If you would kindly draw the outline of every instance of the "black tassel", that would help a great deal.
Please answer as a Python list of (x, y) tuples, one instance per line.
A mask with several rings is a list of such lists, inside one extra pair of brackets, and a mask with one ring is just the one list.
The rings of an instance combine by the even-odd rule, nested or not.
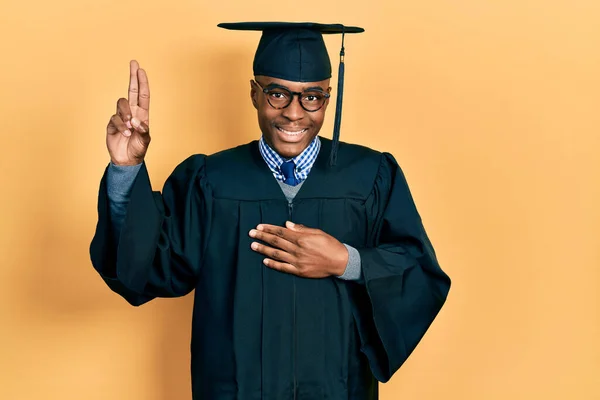
[(342, 45), (340, 53), (340, 61), (338, 73), (338, 88), (336, 104), (336, 112), (334, 122), (334, 128), (332, 142), (332, 147), (330, 157), (330, 166), (335, 166), (337, 159), (337, 152), (339, 144), (342, 109), (342, 105), (344, 81), (344, 74), (345, 70), (344, 61), (345, 52), (344, 45), (344, 31), (342, 26)]

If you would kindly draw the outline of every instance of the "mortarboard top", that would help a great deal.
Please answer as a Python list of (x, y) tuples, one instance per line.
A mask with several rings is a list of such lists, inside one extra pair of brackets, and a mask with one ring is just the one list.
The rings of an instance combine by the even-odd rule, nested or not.
[(323, 38), (322, 34), (342, 34), (342, 42), (338, 78), (338, 87), (332, 149), (330, 160), (330, 165), (335, 165), (340, 131), (344, 75), (344, 34), (349, 33), (360, 33), (365, 31), (359, 27), (345, 26), (341, 24), (325, 24), (305, 22), (241, 22), (237, 23), (221, 23), (217, 26), (230, 30), (263, 31), (254, 59), (253, 66), (254, 75), (262, 75), (297, 82), (316, 82), (331, 78), (331, 64)]

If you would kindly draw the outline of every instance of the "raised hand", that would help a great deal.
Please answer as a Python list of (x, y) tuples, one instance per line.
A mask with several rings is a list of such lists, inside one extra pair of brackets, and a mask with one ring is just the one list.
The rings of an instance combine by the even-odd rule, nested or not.
[(128, 99), (120, 98), (117, 102), (116, 113), (111, 117), (107, 127), (106, 143), (113, 164), (120, 165), (138, 165), (144, 160), (150, 142), (149, 125), (149, 111), (150, 95), (148, 79), (144, 70), (139, 68), (137, 61), (133, 60), (130, 64), (130, 75)]
[(309, 228), (299, 224), (287, 222), (285, 227), (261, 224), (249, 232), (250, 237), (257, 239), (269, 244), (269, 246), (254, 241), (250, 246), (253, 250), (268, 257), (264, 261), (265, 265), (273, 269), (307, 278), (321, 278), (329, 276), (341, 276), (345, 271), (348, 261), (348, 252), (345, 246), (332, 236), (318, 229)]

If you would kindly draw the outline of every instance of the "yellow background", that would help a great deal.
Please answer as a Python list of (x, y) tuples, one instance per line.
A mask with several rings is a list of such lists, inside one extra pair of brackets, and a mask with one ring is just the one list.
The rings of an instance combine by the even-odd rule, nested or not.
[[(417, 350), (390, 383), (382, 386), (382, 400), (409, 399), (503, 400), (508, 399), (600, 399), (600, 162), (600, 4), (599, 0), (321, 1), (106, 1), (2, 1), (0, 13), (1, 250), (0, 289), (0, 399), (173, 400), (190, 399), (189, 358), (191, 298), (155, 301), (138, 309), (129, 306), (103, 284), (90, 265), (87, 249), (95, 227), (97, 184), (108, 161), (104, 130), (118, 98), (127, 95), (128, 61), (135, 57), (148, 72), (152, 91), (151, 120), (153, 139), (147, 160), (155, 189), (159, 189), (176, 164), (192, 153), (211, 153), (260, 136), (248, 93), (252, 59), (259, 34), (218, 30), (217, 22), (251, 20), (312, 20), (364, 26), (366, 34), (348, 36), (343, 139), (393, 153), (402, 165), (442, 265), (454, 281), (448, 302)], [(335, 69), (340, 37), (326, 38)], [(330, 138), (334, 107), (330, 109), (322, 134)]]

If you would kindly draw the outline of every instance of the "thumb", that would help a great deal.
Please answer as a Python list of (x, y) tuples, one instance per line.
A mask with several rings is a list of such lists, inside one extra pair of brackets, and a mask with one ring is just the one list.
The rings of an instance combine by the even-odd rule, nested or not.
[(147, 148), (151, 140), (149, 129), (149, 127), (145, 122), (136, 120), (134, 123), (132, 118), (132, 125), (134, 126), (135, 130), (138, 134), (142, 145)]
[(307, 229), (304, 225), (300, 224), (296, 224), (290, 221), (286, 221), (286, 227), (291, 230), (298, 232), (301, 232)]
[(134, 127), (136, 131), (143, 135), (144, 134), (148, 134), (149, 132), (149, 126), (145, 122), (141, 121), (136, 118), (132, 118), (131, 121), (132, 126)]

